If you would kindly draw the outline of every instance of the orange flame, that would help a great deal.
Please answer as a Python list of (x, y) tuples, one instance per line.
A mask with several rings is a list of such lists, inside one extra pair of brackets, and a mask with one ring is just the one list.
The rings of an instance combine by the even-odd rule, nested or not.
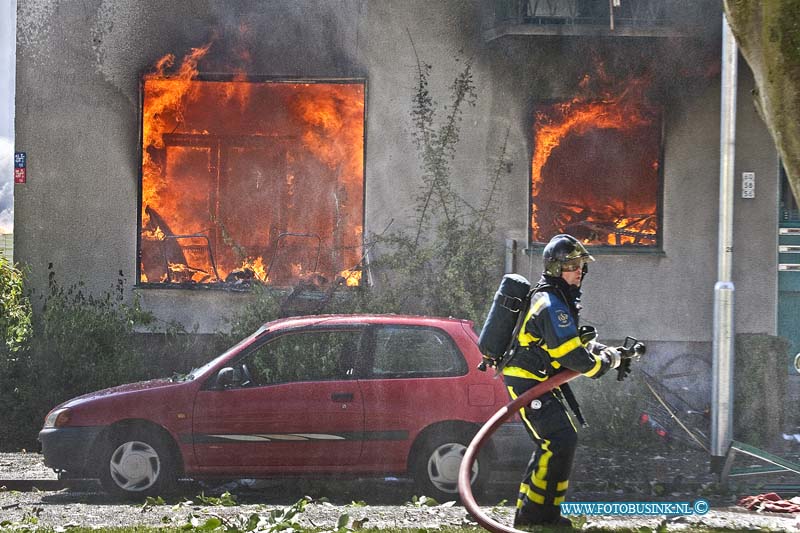
[[(539, 199), (544, 181), (544, 170), (554, 152), (564, 140), (573, 136), (582, 136), (591, 131), (612, 130), (625, 134), (630, 134), (643, 127), (651, 126), (657, 115), (656, 108), (648, 102), (645, 93), (649, 86), (649, 79), (645, 77), (629, 80), (621, 86), (602, 91), (600, 97), (588, 95), (593, 82), (608, 86), (611, 82), (600, 64), (596, 80), (585, 74), (578, 84), (584, 94), (536, 112), (534, 123), (535, 140), (531, 165), (531, 228), (535, 240), (545, 240), (549, 237), (541, 234)], [(591, 214), (586, 214), (586, 206), (574, 205), (562, 205), (559, 219), (564, 222), (580, 214), (589, 226), (608, 223), (616, 230), (604, 237), (608, 244), (614, 245), (634, 243), (638, 235), (656, 233), (652, 216), (636, 219), (628, 213), (622, 201), (607, 206), (591, 205)], [(563, 197), (569, 198), (571, 188), (575, 186), (574, 182), (569, 185), (562, 184)], [(659, 164), (656, 160), (649, 166), (657, 173)], [(606, 213), (600, 217), (595, 213), (602, 213)], [(592, 239), (583, 239), (588, 243)]]
[(361, 270), (344, 270), (340, 272), (340, 276), (345, 279), (345, 284), (352, 287), (359, 286), (362, 275)]
[[(194, 48), (186, 55), (176, 74), (169, 75), (165, 71), (173, 66), (175, 58), (173, 54), (168, 54), (156, 62), (154, 72), (145, 75), (146, 96), (143, 109), (142, 132), (143, 140), (143, 205), (157, 206), (159, 195), (165, 187), (162, 169), (151, 157), (148, 148), (163, 148), (163, 134), (176, 129), (182, 121), (187, 98), (191, 97), (192, 81), (198, 74), (197, 65), (210, 49), (211, 43), (203, 47)], [(147, 221), (143, 219), (143, 228)]]
[[(243, 68), (235, 68), (231, 81), (198, 81), (199, 64), (211, 48), (211, 43), (188, 53), (176, 70), (172, 53), (157, 61), (153, 72), (144, 76), (141, 241), (155, 243), (142, 248), (141, 282), (167, 277), (163, 273), (164, 258), (169, 256), (170, 279), (203, 283), (218, 282), (213, 274), (198, 274), (212, 271), (212, 253), (221, 281), (235, 270), (250, 269), (262, 283), (290, 283), (314, 272), (314, 268), (331, 280), (342, 265), (357, 263), (361, 244), (363, 193), (364, 84), (360, 83), (288, 83), (251, 81)], [(281, 247), (279, 235), (304, 234), (308, 240)], [(205, 235), (208, 240), (171, 238), (182, 235)], [(239, 59), (246, 62), (249, 53), (239, 49)], [(315, 252), (315, 242), (326, 253)]]
[(262, 257), (259, 256), (254, 258), (250, 257), (244, 259), (238, 269), (239, 270), (250, 270), (256, 279), (265, 283), (268, 283), (269, 279)]

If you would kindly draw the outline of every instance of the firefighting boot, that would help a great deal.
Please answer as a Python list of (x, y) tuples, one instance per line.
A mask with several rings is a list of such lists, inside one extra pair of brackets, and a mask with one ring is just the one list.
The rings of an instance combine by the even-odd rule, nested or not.
[(523, 531), (535, 531), (572, 530), (573, 526), (571, 520), (566, 517), (560, 515), (559, 507), (555, 506), (552, 510), (540, 505), (536, 505), (532, 513), (530, 509), (526, 510), (518, 509), (515, 515), (513, 527)]
[(559, 506), (529, 505), (527, 509), (518, 509), (514, 517), (514, 529), (518, 529), (522, 531), (567, 531), (573, 529), (572, 522), (569, 518), (561, 515)]

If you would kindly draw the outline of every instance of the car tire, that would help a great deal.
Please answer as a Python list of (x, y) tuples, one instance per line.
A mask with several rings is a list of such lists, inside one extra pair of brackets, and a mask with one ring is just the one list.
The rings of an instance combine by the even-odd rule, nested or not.
[[(467, 432), (451, 432), (449, 433), (436, 433), (428, 436), (420, 447), (415, 460), (413, 476), (418, 490), (425, 496), (432, 497), (440, 503), (453, 500), (459, 500), (458, 483), (458, 473), (462, 459), (468, 446), (472, 439), (472, 435)], [(485, 486), (490, 473), (486, 453), (480, 453), (474, 462), (471, 483), (473, 494), (479, 494)]]
[(112, 437), (102, 456), (99, 475), (101, 484), (105, 491), (114, 496), (126, 499), (140, 499), (145, 497), (166, 494), (175, 489), (176, 471), (170, 448), (165, 438), (153, 431), (135, 429)]

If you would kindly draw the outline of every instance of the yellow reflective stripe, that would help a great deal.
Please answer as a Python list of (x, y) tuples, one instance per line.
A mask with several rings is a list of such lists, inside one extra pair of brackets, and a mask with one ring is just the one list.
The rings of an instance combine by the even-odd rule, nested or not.
[(602, 365), (602, 361), (599, 357), (595, 356), (593, 356), (595, 360), (595, 364), (594, 365), (591, 369), (586, 372), (582, 373), (586, 376), (591, 378), (592, 377), (598, 373)]
[(503, 369), (503, 375), (513, 377), (532, 379), (539, 381), (543, 381), (547, 379), (547, 376), (540, 376), (527, 370), (523, 369), (519, 367), (507, 367)]
[(544, 481), (547, 475), (548, 469), (549, 461), (553, 454), (553, 453), (549, 448), (550, 440), (542, 439), (541, 448), (543, 452), (540, 458), (536, 469), (531, 478), (536, 484), (536, 479)]
[(551, 366), (556, 369), (560, 368), (561, 366), (560, 362), (556, 361), (551, 361)]
[(518, 336), (518, 341), (521, 347), (526, 347), (535, 342), (534, 337), (528, 333), (520, 332)]
[(565, 496), (559, 496), (561, 497), (556, 497), (553, 502), (553, 504), (557, 506), (562, 504), (565, 500)]
[(552, 349), (548, 349), (548, 352), (552, 358), (558, 358), (562, 357), (577, 348), (581, 346), (580, 337), (575, 337)]
[[(525, 490), (521, 491), (529, 500), (535, 503), (540, 504), (544, 504), (545, 498), (544, 496), (533, 492), (530, 488), (526, 486)], [(518, 508), (522, 506), (518, 504)]]
[(569, 482), (568, 480), (557, 483), (557, 487), (556, 490), (559, 492), (564, 491), (568, 488)]
[(525, 347), (537, 342), (541, 339), (527, 332), (525, 326), (532, 317), (534, 315), (538, 315), (544, 305), (545, 305), (549, 302), (549, 298), (540, 298), (535, 302), (526, 315), (523, 325), (518, 335), (518, 341), (521, 346)]
[[(523, 421), (537, 439), (541, 439), (535, 430), (533, 426), (527, 418), (525, 414), (525, 409), (521, 408), (519, 412), (521, 417)], [(507, 388), (512, 399), (512, 400), (516, 400), (517, 396), (514, 392), (512, 387), (508, 386)]]
[(521, 483), (520, 487), (519, 492), (525, 493), (532, 492), (538, 494), (545, 494), (547, 489), (546, 490), (547, 483), (543, 480), (539, 480), (532, 478), (534, 482), (534, 487), (525, 482)]
[(536, 337), (526, 331), (520, 331), (518, 338), (519, 345), (523, 347), (526, 347), (532, 344), (536, 344), (540, 341), (540, 337)]
[(529, 309), (523, 322), (523, 326), (521, 327), (517, 338), (520, 346), (528, 346), (532, 342), (534, 338), (531, 334), (526, 332), (526, 326), (531, 317), (532, 309)]

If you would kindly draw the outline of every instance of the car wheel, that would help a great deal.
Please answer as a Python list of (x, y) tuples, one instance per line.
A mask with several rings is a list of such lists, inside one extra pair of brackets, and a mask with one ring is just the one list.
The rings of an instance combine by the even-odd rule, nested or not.
[(103, 487), (107, 492), (115, 496), (132, 499), (168, 493), (173, 489), (176, 477), (175, 470), (169, 447), (162, 437), (153, 432), (137, 430), (112, 438), (104, 454), (100, 469), (100, 480)]
[[(421, 448), (415, 462), (414, 476), (418, 489), (422, 491), (423, 495), (432, 497), (441, 503), (446, 501), (459, 499), (458, 486), (458, 474), (463, 456), (471, 439), (471, 435), (464, 433), (454, 434), (435, 434), (427, 438)], [(479, 493), (483, 487), (489, 475), (489, 470), (485, 456), (482, 452), (473, 463), (471, 478), (471, 485), (474, 493)]]

